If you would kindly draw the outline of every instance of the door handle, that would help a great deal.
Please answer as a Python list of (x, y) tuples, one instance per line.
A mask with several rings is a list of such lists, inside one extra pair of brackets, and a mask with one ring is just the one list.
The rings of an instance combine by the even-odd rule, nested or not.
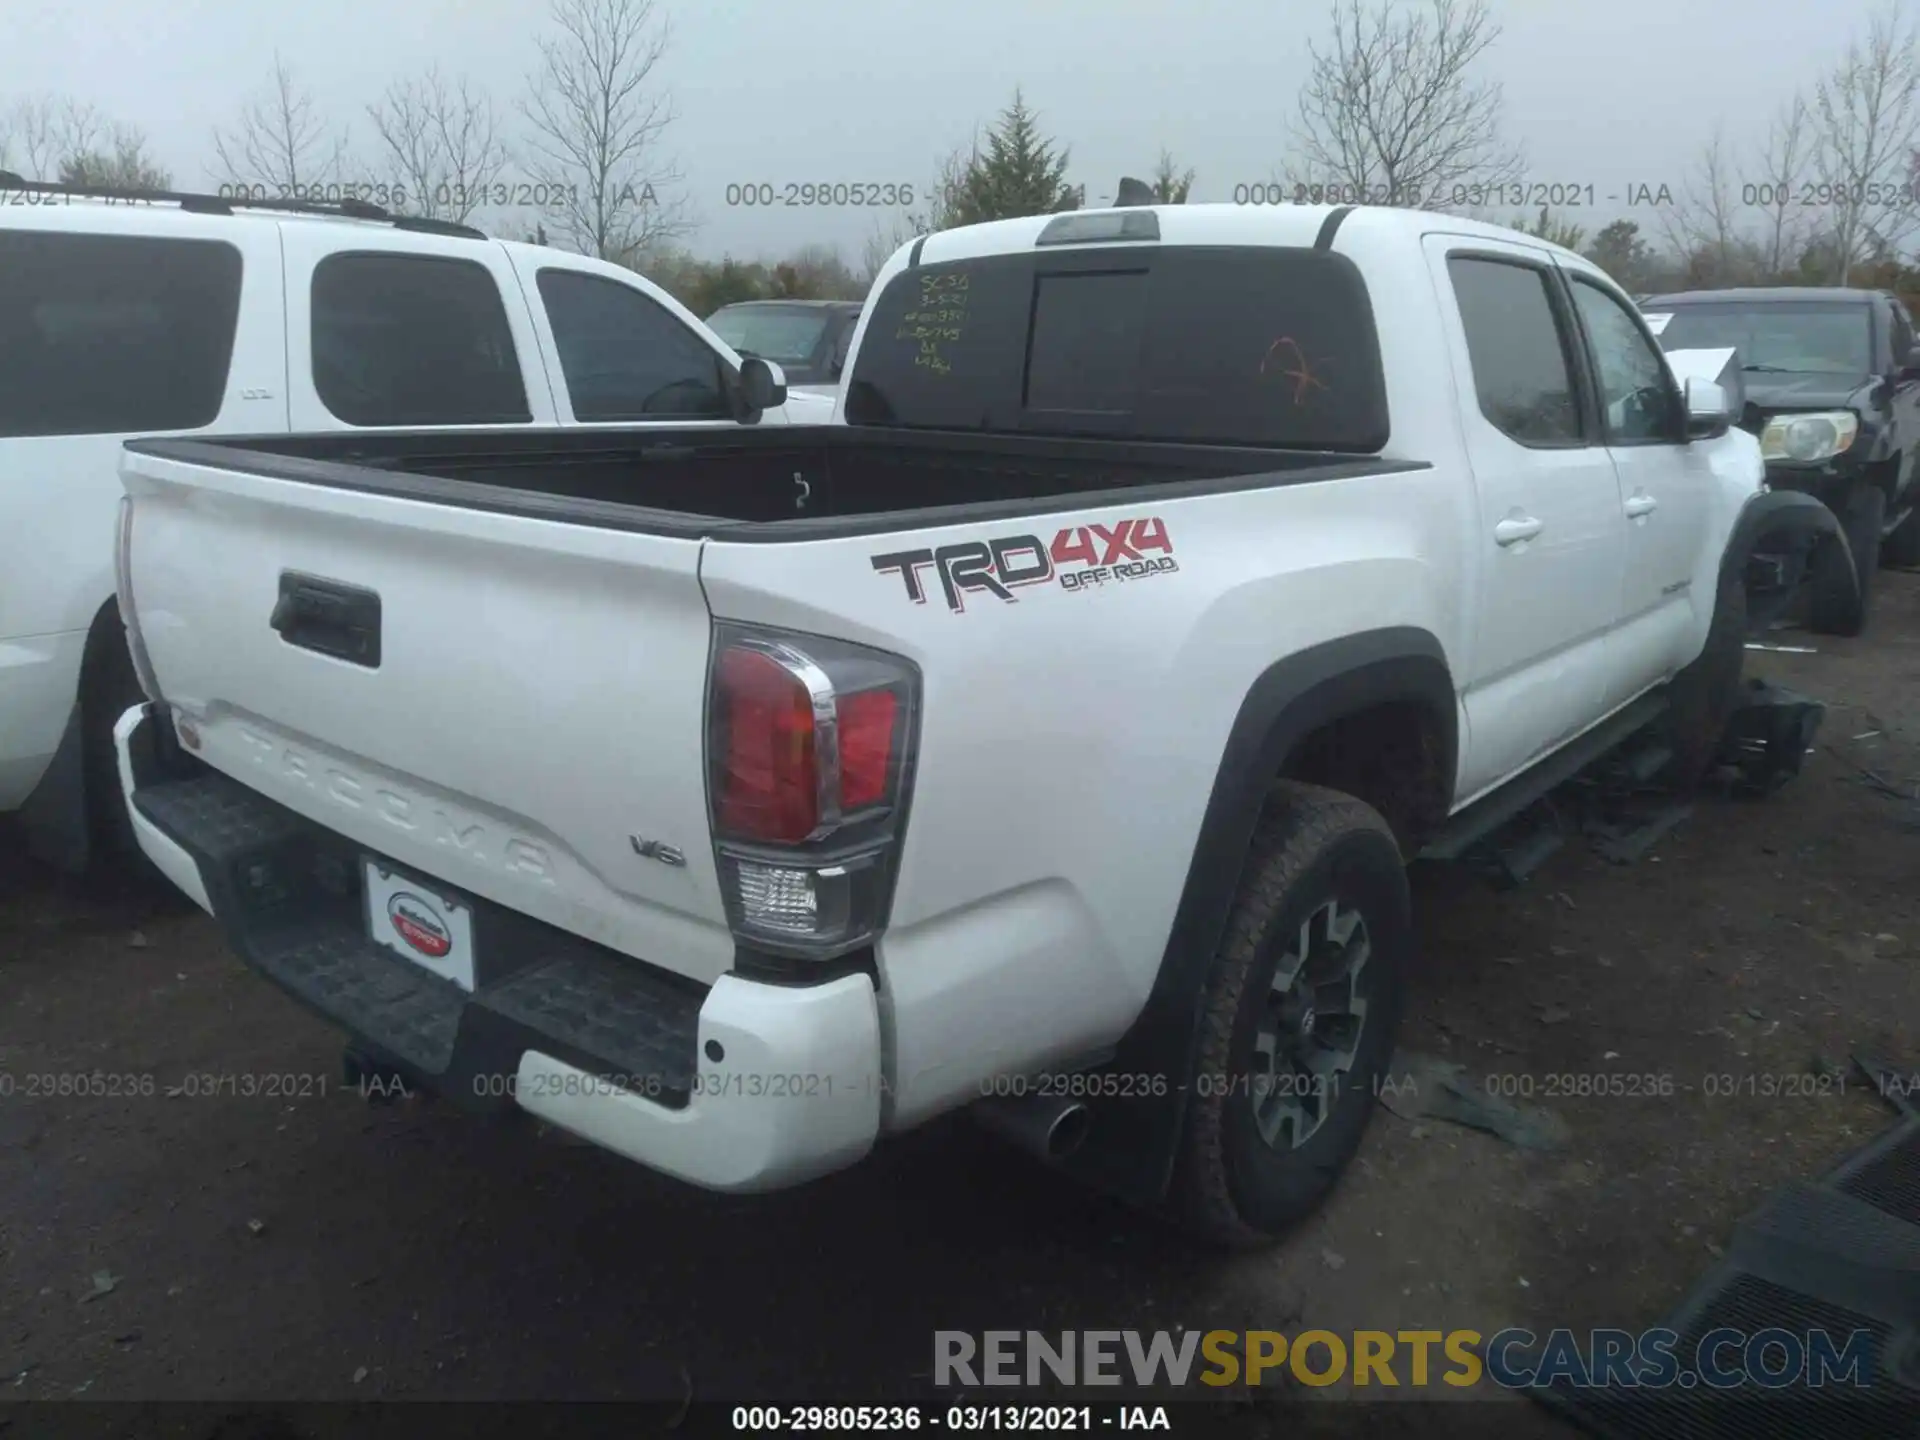
[(1624, 504), (1625, 513), (1631, 518), (1637, 519), (1642, 518), (1656, 510), (1658, 502), (1654, 497), (1643, 491), (1636, 491)]
[(1544, 527), (1543, 522), (1536, 518), (1524, 515), (1513, 515), (1497, 523), (1494, 529), (1494, 538), (1499, 545), (1508, 546), (1530, 539), (1540, 534)]
[(381, 667), (381, 604), (378, 592), (315, 576), (285, 570), (280, 576), (278, 598), (267, 623), (287, 644), (373, 669)]

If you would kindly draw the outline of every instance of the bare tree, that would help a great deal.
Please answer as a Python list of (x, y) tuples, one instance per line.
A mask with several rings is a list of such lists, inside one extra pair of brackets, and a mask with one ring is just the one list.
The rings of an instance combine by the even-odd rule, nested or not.
[(860, 276), (869, 287), (890, 258), (908, 238), (903, 232), (903, 222), (896, 221), (890, 228), (877, 224), (862, 245)]
[(49, 181), (56, 179), (64, 163), (75, 156), (96, 152), (109, 142), (113, 124), (91, 103), (42, 95), (19, 102), (5, 117), (0, 117), (0, 162), (17, 169), (25, 179)]
[(141, 131), (132, 126), (113, 124), (105, 142), (70, 151), (61, 159), (58, 177), (62, 184), (123, 191), (159, 191), (172, 189), (172, 174), (155, 162), (147, 152), (147, 139)]
[(1751, 247), (1744, 244), (1740, 229), (1738, 181), (1721, 132), (1718, 127), (1683, 179), (1672, 204), (1660, 216), (1661, 231), (1671, 246), (1689, 260), (1693, 283), (1712, 286), (1726, 285), (1756, 277), (1743, 273), (1742, 261), (1749, 256)]
[(674, 117), (669, 96), (659, 88), (656, 74), (670, 37), (664, 16), (656, 25), (653, 0), (552, 0), (551, 19), (559, 34), (540, 42), (542, 64), (520, 109), (532, 128), (527, 169), (546, 193), (552, 218), (582, 252), (614, 260), (648, 251), (692, 227), (681, 199), (662, 195), (682, 179), (677, 167), (659, 154), (659, 145)]
[(932, 184), (915, 195), (916, 206), (890, 223), (877, 224), (862, 249), (862, 276), (869, 285), (899, 247), (917, 236), (953, 227), (957, 222), (957, 212), (968, 176), (980, 158), (978, 132), (968, 144), (952, 148), (939, 161)]
[(1797, 94), (1782, 106), (1771, 124), (1754, 191), (1764, 218), (1763, 244), (1768, 275), (1774, 279), (1785, 273), (1803, 248), (1807, 231), (1796, 203), (1815, 137), (1805, 97)]
[(1580, 251), (1585, 243), (1586, 233), (1584, 228), (1553, 213), (1549, 206), (1542, 204), (1536, 217), (1517, 216), (1508, 222), (1508, 227), (1521, 233), (1528, 234), (1569, 250)]
[(1815, 198), (1823, 201), (1834, 231), (1835, 253), (1831, 281), (1844, 286), (1854, 266), (1869, 253), (1893, 248), (1914, 227), (1915, 211), (1903, 189), (1911, 182), (1911, 157), (1920, 139), (1920, 51), (1914, 31), (1902, 20), (1897, 0), (1892, 0), (1874, 16), (1864, 41), (1855, 40), (1834, 70), (1817, 82), (1812, 106), (1814, 129), (1813, 164), (1820, 183)]
[(1150, 184), (1156, 204), (1187, 204), (1195, 178), (1195, 170), (1189, 167), (1183, 170), (1178, 168), (1171, 153), (1162, 150)]
[(272, 83), (245, 104), (232, 130), (216, 130), (213, 143), (222, 179), (236, 185), (265, 185), (279, 195), (296, 195), (337, 181), (350, 146), (344, 131), (336, 130), (322, 117), (312, 93), (296, 86), (292, 73), (276, 52)]
[(1523, 167), (1522, 153), (1501, 138), (1503, 96), (1498, 83), (1473, 79), (1475, 66), (1501, 33), (1484, 0), (1427, 0), (1422, 9), (1410, 12), (1387, 0), (1364, 12), (1360, 0), (1339, 0), (1332, 13), (1334, 33), (1330, 52), (1310, 45), (1311, 64), (1292, 135), (1296, 156), (1282, 171), (1285, 183), (1327, 187), (1374, 203), (1479, 207), (1469, 193), (1516, 181)]
[(385, 150), (396, 189), (406, 196), (396, 202), (414, 214), (464, 223), (481, 206), (509, 163), (491, 99), (472, 88), (464, 76), (449, 84), (435, 66), (418, 78), (393, 82), (382, 100), (368, 107), (370, 121)]

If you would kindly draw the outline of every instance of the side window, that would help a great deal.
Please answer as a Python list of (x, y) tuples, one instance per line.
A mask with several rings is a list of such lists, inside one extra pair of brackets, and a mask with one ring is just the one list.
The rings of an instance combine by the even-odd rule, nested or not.
[(1590, 343), (1610, 442), (1678, 442), (1684, 435), (1670, 373), (1663, 356), (1644, 336), (1627, 309), (1609, 293), (1577, 276), (1570, 276), (1575, 303)]
[(1460, 310), (1480, 409), (1490, 422), (1520, 444), (1558, 447), (1582, 442), (1581, 425), (1567, 349), (1550, 297), (1549, 278), (1544, 270), (1524, 263), (1456, 256), (1447, 263)]
[(731, 419), (718, 352), (662, 307), (631, 286), (575, 271), (550, 268), (539, 271), (538, 287), (550, 321), (575, 418), (587, 423), (666, 418)]
[(358, 426), (438, 426), (528, 423), (531, 419), (522, 373), (499, 290), (490, 270), (474, 261), (428, 256), (361, 252), (330, 255), (315, 268), (311, 289), (312, 370), (315, 389), (328, 410), (346, 424)]
[(240, 301), (242, 256), (227, 242), (0, 230), (0, 437), (144, 433), (198, 429), (217, 419), (225, 396)]

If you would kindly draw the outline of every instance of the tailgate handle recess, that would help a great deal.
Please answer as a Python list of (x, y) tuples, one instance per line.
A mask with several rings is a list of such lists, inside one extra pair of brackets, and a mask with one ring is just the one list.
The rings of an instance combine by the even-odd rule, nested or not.
[(376, 591), (298, 572), (282, 571), (279, 581), (279, 595), (268, 624), (289, 644), (371, 669), (379, 668), (381, 660), (381, 600)]

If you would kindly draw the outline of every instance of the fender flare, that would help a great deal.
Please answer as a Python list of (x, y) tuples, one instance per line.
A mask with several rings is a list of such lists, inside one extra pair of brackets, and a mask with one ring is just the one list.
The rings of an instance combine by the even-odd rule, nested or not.
[[(1722, 586), (1735, 575), (1743, 575), (1748, 597), (1748, 629), (1753, 634), (1788, 609), (1807, 576), (1809, 565), (1817, 553), (1835, 545), (1848, 557), (1847, 576), (1854, 576), (1851, 547), (1839, 517), (1816, 495), (1790, 490), (1765, 490), (1748, 498), (1737, 517), (1722, 557), (1718, 583)], [(1767, 555), (1762, 546), (1775, 553), (1771, 579), (1755, 563)]]
[(1376, 704), (1411, 701), (1431, 711), (1441, 738), (1441, 763), (1449, 809), (1459, 750), (1457, 694), (1442, 646), (1430, 632), (1412, 627), (1393, 627), (1341, 638), (1287, 656), (1259, 674), (1242, 700), (1222, 753), (1179, 903), (1151, 993), (1105, 1070), (1123, 1080), (1120, 1095), (1099, 1095), (1088, 1102), (1094, 1116), (1085, 1143), (1061, 1160), (1062, 1167), (1095, 1186), (1139, 1203), (1151, 1203), (1165, 1193), (1172, 1176), (1186, 1109), (1185, 1083), (1200, 1040), (1203, 988), (1237, 893), (1252, 836), (1270, 787), (1294, 747), (1323, 725)]
[(1724, 551), (1723, 567), (1744, 566), (1755, 552), (1757, 542), (1766, 534), (1785, 530), (1808, 538), (1807, 544), (1817, 543), (1822, 537), (1836, 537), (1845, 545), (1844, 529), (1830, 508), (1813, 494), (1790, 490), (1765, 490), (1748, 498), (1738, 515)]

